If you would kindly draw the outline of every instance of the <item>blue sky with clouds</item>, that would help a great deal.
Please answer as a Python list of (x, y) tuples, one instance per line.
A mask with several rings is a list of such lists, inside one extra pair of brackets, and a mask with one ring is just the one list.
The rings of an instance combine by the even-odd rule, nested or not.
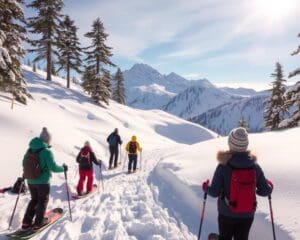
[(274, 70), (276, 60), (283, 64), (285, 75), (300, 65), (300, 56), (291, 57), (290, 53), (299, 46), (300, 40), (297, 35), (300, 31), (299, 14), (296, 10), (300, 7), (300, 0), (125, 0), (65, 0), (64, 12), (70, 15), (75, 21), (79, 28), (79, 32), (82, 42), (85, 46), (90, 42), (82, 36), (85, 32), (89, 31), (93, 20), (100, 16), (109, 35), (108, 44), (113, 47), (114, 61), (123, 70), (130, 68), (135, 62), (141, 62), (151, 65), (162, 73), (175, 72), (186, 77), (195, 79), (200, 78), (206, 78), (213, 82), (221, 85), (262, 87), (267, 85), (271, 80), (270, 75)]

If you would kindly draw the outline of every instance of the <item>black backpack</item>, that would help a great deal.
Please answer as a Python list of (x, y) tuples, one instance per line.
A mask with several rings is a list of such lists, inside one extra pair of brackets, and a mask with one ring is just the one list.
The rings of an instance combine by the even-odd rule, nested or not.
[(19, 177), (13, 186), (11, 190), (12, 193), (26, 193), (27, 189), (23, 178)]
[(31, 149), (29, 149), (25, 157), (24, 163), (23, 166), (23, 177), (26, 179), (35, 179), (39, 178), (42, 172), (39, 162), (39, 153), (45, 148), (41, 148), (36, 151), (34, 151)]
[(137, 150), (137, 143), (135, 142), (130, 142), (129, 145), (129, 153), (132, 154), (136, 154)]

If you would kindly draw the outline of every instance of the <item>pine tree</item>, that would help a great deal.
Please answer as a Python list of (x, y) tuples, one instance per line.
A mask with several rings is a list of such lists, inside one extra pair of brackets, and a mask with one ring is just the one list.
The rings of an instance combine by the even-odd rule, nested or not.
[(104, 68), (103, 64), (104, 65), (116, 66), (110, 61), (110, 59), (108, 58), (112, 57), (111, 48), (106, 45), (105, 42), (108, 36), (108, 35), (105, 31), (103, 24), (99, 18), (97, 18), (93, 23), (92, 27), (92, 31), (85, 34), (85, 37), (87, 37), (91, 39), (92, 43), (92, 45), (84, 49), (87, 56), (85, 60), (87, 61), (89, 66), (95, 68), (97, 74), (101, 73), (101, 68)]
[[(298, 68), (289, 74), (289, 78), (293, 77), (299, 74), (300, 74), (300, 67)], [(299, 54), (300, 54), (300, 44), (297, 49), (293, 52), (290, 54), (293, 56)], [(300, 37), (300, 32), (298, 35), (299, 39)]]
[(248, 126), (247, 121), (243, 118), (245, 117), (241, 117), (241, 119), (239, 121), (239, 127), (242, 127), (246, 129), (248, 128)]
[(84, 81), (88, 81), (83, 83), (85, 90), (92, 94), (92, 98), (97, 102), (104, 101), (107, 105), (111, 94), (110, 84), (111, 78), (109, 71), (104, 68), (107, 66), (116, 66), (109, 60), (112, 55), (111, 50), (113, 48), (106, 46), (105, 42), (108, 36), (108, 35), (105, 31), (103, 24), (99, 18), (98, 18), (93, 22), (92, 29), (93, 30), (85, 34), (85, 36), (91, 39), (92, 43), (89, 47), (85, 48), (86, 59), (88, 66), (85, 72), (83, 79)]
[(28, 25), (31, 29), (31, 33), (37, 34), (42, 37), (36, 40), (31, 40), (30, 42), (34, 48), (29, 51), (33, 52), (37, 52), (37, 55), (34, 61), (46, 60), (47, 74), (47, 80), (51, 80), (51, 74), (53, 69), (54, 61), (53, 57), (58, 55), (55, 47), (57, 44), (57, 37), (61, 15), (61, 11), (63, 7), (63, 0), (33, 0), (30, 4), (26, 5), (38, 12), (36, 17), (32, 17), (28, 19)]
[(34, 61), (33, 66), (33, 72), (34, 72), (38, 71), (36, 69), (36, 63)]
[(92, 94), (93, 89), (95, 89), (96, 85), (94, 82), (94, 76), (96, 75), (95, 70), (87, 66), (85, 66), (85, 69), (83, 73), (82, 84), (83, 89), (90, 95)]
[(78, 28), (74, 25), (74, 21), (71, 20), (69, 16), (65, 16), (65, 20), (61, 23), (60, 28), (61, 29), (59, 35), (58, 41), (59, 57), (59, 63), (60, 67), (58, 70), (59, 72), (62, 68), (66, 71), (67, 75), (67, 88), (70, 88), (70, 70), (74, 70), (79, 73), (81, 72), (80, 69), (82, 62), (80, 58), (81, 52), (80, 44), (79, 40), (77, 36), (77, 32)]
[(272, 130), (270, 131), (279, 129), (279, 125), (280, 123), (284, 118), (287, 111), (286, 109), (284, 97), (285, 87), (284, 82), (286, 82), (285, 78), (284, 80), (283, 72), (281, 64), (277, 62), (276, 65), (275, 72), (270, 75), (276, 79), (272, 82), (272, 90), (271, 97), (267, 102), (267, 107), (265, 111), (265, 125), (267, 129)]
[(111, 77), (110, 72), (106, 70), (107, 71), (104, 71), (102, 75), (98, 74), (95, 74), (93, 77), (93, 82), (95, 83), (95, 87), (93, 89), (92, 97), (95, 102), (97, 103), (104, 102), (108, 105), (109, 104), (109, 100), (111, 97)]
[(121, 104), (125, 104), (125, 94), (124, 79), (122, 71), (121, 71), (119, 67), (116, 73), (114, 78), (115, 82), (115, 85), (113, 91), (113, 97), (112, 95), (113, 100), (114, 100)]
[(27, 97), (31, 97), (26, 88), (26, 83), (22, 74), (21, 69), (21, 60), (24, 56), (25, 52), (21, 45), (22, 41), (26, 40), (26, 30), (24, 26), (25, 21), (24, 14), (20, 6), (25, 1), (21, 0), (0, 0), (0, 44), (1, 54), (0, 60), (1, 64), (0, 75), (0, 91), (8, 92), (12, 94), (14, 102), (14, 99), (24, 104), (27, 102)]

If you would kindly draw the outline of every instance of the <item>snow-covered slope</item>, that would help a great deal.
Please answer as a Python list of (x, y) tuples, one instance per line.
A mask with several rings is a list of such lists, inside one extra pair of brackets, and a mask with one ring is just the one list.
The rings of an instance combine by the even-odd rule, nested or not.
[(158, 71), (146, 64), (135, 64), (131, 69), (124, 71), (125, 86), (126, 90), (127, 101), (127, 105), (137, 108), (142, 109), (160, 109), (170, 101), (174, 96), (183, 91), (187, 88), (194, 85), (203, 85), (207, 86), (213, 85), (205, 79), (202, 80), (190, 81), (180, 76), (175, 73), (171, 73), (167, 75), (160, 74)]
[(222, 87), (221, 89), (230, 94), (241, 96), (247, 97), (252, 96), (256, 96), (254, 95), (260, 94), (254, 90), (255, 89), (245, 88), (240, 87), (238, 88)]
[[(168, 201), (172, 200), (174, 209), (169, 209), (170, 212), (176, 209), (177, 218), (182, 220), (189, 227), (192, 232), (197, 233), (199, 225), (199, 215), (202, 204), (203, 196), (201, 185), (206, 179), (212, 179), (213, 174), (217, 165), (216, 154), (218, 150), (228, 150), (227, 137), (215, 139), (167, 152), (164, 156), (161, 156), (161, 161), (154, 170), (148, 183), (156, 183), (160, 193), (159, 200), (168, 205)], [(299, 205), (300, 193), (299, 183), (300, 165), (299, 159), (300, 151), (299, 145), (300, 135), (300, 128), (295, 128), (289, 130), (255, 134), (249, 134), (249, 148), (258, 158), (258, 162), (264, 171), (267, 178), (271, 179), (274, 185), (274, 190), (272, 196), (274, 219), (277, 225), (276, 229), (277, 239), (300, 239), (300, 203)], [(258, 197), (258, 208), (250, 236), (249, 240), (273, 240), (270, 218), (268, 202), (267, 198)], [(208, 198), (203, 229), (203, 240), (208, 233), (217, 231), (217, 222), (216, 199)], [(181, 212), (177, 211), (181, 208)]]
[(174, 97), (169, 103), (164, 106), (163, 110), (186, 119), (188, 119), (203, 113), (211, 109), (224, 104), (225, 103), (231, 103), (242, 98), (240, 97), (231, 95), (222, 90), (219, 89), (213, 86), (206, 86), (196, 85), (191, 87), (190, 87), (184, 91)]
[(191, 118), (191, 121), (197, 123), (215, 131), (222, 135), (228, 134), (231, 129), (239, 125), (239, 122), (243, 117), (246, 122), (250, 132), (260, 132), (264, 130), (264, 120), (263, 116), (266, 105), (266, 101), (269, 96), (267, 95), (259, 95), (249, 98), (245, 98), (241, 100), (219, 106), (208, 111), (195, 117)]
[[(126, 240), (143, 239), (191, 239), (195, 237), (181, 221), (168, 213), (158, 200), (159, 192), (157, 187), (148, 185), (147, 180), (149, 173), (160, 159), (161, 154), (173, 147), (179, 148), (202, 141), (214, 138), (216, 134), (198, 125), (181, 119), (159, 110), (146, 111), (138, 110), (111, 102), (109, 106), (105, 108), (93, 104), (79, 86), (73, 85), (71, 90), (65, 88), (65, 80), (55, 77), (53, 82), (45, 81), (43, 71), (37, 74), (30, 71), (28, 67), (24, 67), (24, 75), (28, 82), (29, 90), (35, 100), (29, 100), (27, 106), (16, 104), (13, 110), (10, 109), (10, 100), (7, 95), (0, 93), (0, 142), (2, 157), (0, 164), (0, 188), (12, 185), (18, 176), (22, 173), (21, 162), (28, 145), (30, 139), (38, 135), (45, 125), (53, 136), (52, 149), (56, 160), (58, 164), (66, 163), (69, 167), (68, 175), (70, 187), (73, 192), (78, 180), (78, 171), (75, 158), (80, 148), (86, 140), (90, 141), (97, 157), (107, 165), (108, 155), (106, 136), (117, 126), (125, 144), (133, 134), (137, 135), (138, 140), (143, 148), (143, 157), (140, 165), (141, 171), (134, 175), (127, 176), (124, 150), (122, 145), (121, 157), (122, 166), (115, 171), (108, 171), (104, 168), (104, 190), (89, 199), (70, 202), (73, 214), (73, 222), (69, 221), (69, 217), (67, 213), (61, 221), (45, 231), (37, 238), (50, 240), (99, 239), (105, 240), (118, 239)], [(61, 205), (67, 212), (68, 208), (63, 174), (53, 174), (49, 209)], [(0, 195), (0, 229), (5, 230), (15, 201), (17, 196), (6, 193)], [(19, 227), (29, 198), (28, 194), (20, 198), (12, 227), (14, 229)], [(95, 168), (96, 181), (100, 180), (99, 169)], [(1, 233), (0, 239), (5, 239)]]

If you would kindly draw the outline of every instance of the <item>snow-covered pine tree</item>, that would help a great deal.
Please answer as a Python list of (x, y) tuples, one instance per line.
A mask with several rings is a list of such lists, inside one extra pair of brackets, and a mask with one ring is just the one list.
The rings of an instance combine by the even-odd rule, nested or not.
[(125, 95), (124, 78), (122, 71), (121, 71), (119, 67), (114, 77), (115, 82), (113, 90), (113, 94), (112, 96), (113, 100), (114, 100), (121, 104), (125, 104), (125, 100), (126, 96)]
[(109, 104), (109, 100), (111, 97), (111, 75), (109, 71), (105, 70), (104, 69), (102, 74), (95, 74), (93, 77), (93, 82), (95, 87), (93, 89), (92, 96), (93, 100), (97, 103), (104, 102), (108, 105)]
[(0, 42), (1, 54), (0, 61), (1, 65), (0, 76), (0, 91), (8, 92), (12, 94), (14, 99), (26, 105), (27, 97), (31, 97), (26, 88), (26, 84), (21, 71), (21, 60), (25, 53), (24, 49), (22, 47), (22, 41), (26, 39), (26, 30), (24, 26), (25, 20), (23, 11), (19, 5), (25, 2), (22, 0), (0, 0)]
[(95, 90), (97, 83), (96, 81), (95, 83), (95, 76), (97, 75), (95, 69), (91, 68), (93, 67), (85, 66), (84, 73), (83, 71), (82, 85), (83, 89), (90, 95), (92, 95), (94, 90)]
[(60, 20), (62, 16), (61, 11), (63, 7), (63, 0), (34, 0), (26, 6), (32, 8), (37, 12), (37, 16), (35, 17), (28, 18), (28, 25), (31, 29), (30, 32), (37, 34), (41, 38), (32, 40), (30, 42), (34, 48), (29, 51), (34, 52), (38, 54), (34, 60), (35, 61), (46, 60), (47, 76), (47, 80), (51, 80), (51, 74), (53, 70), (54, 60), (54, 56), (58, 54), (55, 48), (57, 44), (57, 32), (58, 34)]
[[(298, 68), (292, 72), (290, 73), (289, 74), (289, 78), (293, 77), (299, 74), (300, 74), (300, 67)], [(300, 44), (297, 49), (290, 54), (293, 56), (299, 54), (300, 54)], [(300, 37), (300, 32), (298, 35), (299, 39)]]
[(79, 40), (77, 36), (77, 32), (78, 28), (75, 26), (74, 21), (71, 20), (69, 16), (65, 16), (64, 20), (60, 25), (60, 29), (58, 41), (59, 59), (59, 66), (58, 72), (62, 69), (66, 71), (67, 77), (67, 88), (70, 88), (70, 70), (74, 70), (79, 73), (81, 72), (80, 68), (82, 63), (80, 56), (81, 56), (81, 51), (80, 44)]
[(270, 75), (276, 79), (272, 82), (271, 96), (269, 100), (267, 100), (267, 106), (265, 110), (265, 116), (264, 114), (265, 123), (265, 127), (270, 130), (275, 130), (279, 129), (279, 125), (280, 123), (284, 118), (287, 111), (284, 98), (285, 87), (284, 82), (286, 82), (285, 78), (284, 80), (283, 72), (281, 64), (277, 61), (275, 71)]
[(299, 81), (293, 86), (288, 88), (286, 92), (285, 93), (285, 106), (288, 108), (292, 108), (293, 106), (293, 113), (287, 118), (282, 121), (279, 126), (281, 128), (290, 128), (300, 126), (300, 81)]
[[(111, 91), (110, 86), (111, 77), (109, 71), (104, 68), (107, 66), (116, 66), (111, 62), (110, 57), (114, 54), (110, 53), (112, 48), (106, 45), (105, 42), (108, 36), (108, 35), (105, 31), (103, 24), (98, 17), (92, 24), (92, 30), (84, 35), (92, 40), (92, 44), (85, 49), (86, 56), (85, 61), (87, 61), (88, 67), (85, 72), (83, 80), (88, 82), (82, 85), (87, 87), (85, 88), (92, 96), (92, 97), (96, 102), (103, 101), (108, 104), (109, 99)], [(91, 79), (87, 79), (88, 76)]]

